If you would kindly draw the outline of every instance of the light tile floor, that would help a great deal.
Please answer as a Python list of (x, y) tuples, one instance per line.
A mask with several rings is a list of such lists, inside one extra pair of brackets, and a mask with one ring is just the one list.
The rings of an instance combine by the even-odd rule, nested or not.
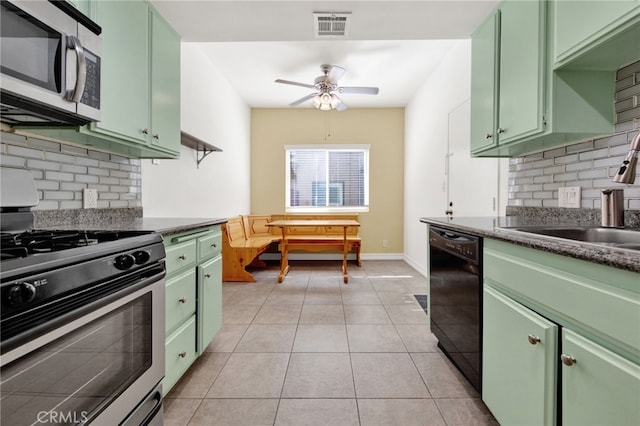
[(328, 261), (292, 262), (290, 271), (283, 284), (277, 284), (278, 265), (254, 272), (257, 283), (223, 283), (223, 327), (205, 352), (165, 398), (164, 425), (246, 426), (251, 425), (316, 425), (327, 426), (368, 425), (498, 425), (475, 391), (437, 348), (434, 336), (427, 331), (426, 316), (412, 295), (425, 293), (426, 279), (403, 261), (363, 261), (362, 267), (349, 265), (350, 283), (343, 284), (339, 262)]

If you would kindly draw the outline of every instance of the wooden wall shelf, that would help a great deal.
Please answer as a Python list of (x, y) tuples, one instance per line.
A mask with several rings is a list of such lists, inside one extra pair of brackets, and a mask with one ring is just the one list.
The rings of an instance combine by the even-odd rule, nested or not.
[(222, 152), (223, 150), (191, 135), (181, 130), (181, 144), (190, 148), (197, 152), (197, 168), (199, 165), (210, 153), (215, 152)]

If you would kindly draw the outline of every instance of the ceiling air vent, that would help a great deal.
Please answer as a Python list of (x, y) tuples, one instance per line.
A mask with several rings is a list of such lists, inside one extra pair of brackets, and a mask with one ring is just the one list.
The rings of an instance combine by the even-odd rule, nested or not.
[(314, 15), (314, 32), (315, 38), (344, 38), (349, 36), (349, 26), (351, 15), (351, 13), (322, 13), (316, 12)]

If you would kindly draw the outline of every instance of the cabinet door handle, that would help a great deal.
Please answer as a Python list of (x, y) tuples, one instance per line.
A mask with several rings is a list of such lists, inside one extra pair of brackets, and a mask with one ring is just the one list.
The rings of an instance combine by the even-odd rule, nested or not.
[(154, 136), (153, 134), (153, 138), (157, 140), (159, 140), (159, 134), (155, 134)]
[(217, 248), (217, 247), (216, 243), (212, 243), (211, 246), (211, 247), (216, 248)]
[(490, 139), (494, 136), (492, 134), (488, 133), (485, 135), (485, 139)]
[(530, 344), (535, 345), (540, 342), (540, 338), (532, 334), (529, 334), (528, 336), (528, 340)]
[(146, 135), (149, 134), (149, 130), (146, 128), (142, 130), (142, 133)]
[(573, 356), (565, 354), (561, 354), (561, 362), (567, 366), (573, 366), (577, 361)]
[(205, 274), (204, 277), (207, 278), (211, 278), (211, 275), (209, 274)]
[(501, 128), (498, 128), (497, 131), (498, 134), (502, 134), (506, 132), (506, 130)]
[(181, 260), (186, 260), (186, 255), (183, 254), (177, 257)]
[(185, 297), (183, 297), (177, 300), (181, 303), (184, 304), (187, 302), (187, 298)]
[(185, 358), (187, 354), (187, 352), (185, 351), (181, 352), (177, 355), (181, 358)]

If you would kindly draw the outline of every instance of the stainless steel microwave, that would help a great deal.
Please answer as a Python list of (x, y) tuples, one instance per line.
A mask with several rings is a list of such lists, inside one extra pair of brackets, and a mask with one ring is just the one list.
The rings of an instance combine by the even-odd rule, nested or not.
[(65, 124), (81, 125), (91, 121), (100, 121), (100, 74), (102, 41), (100, 27), (65, 1), (27, 0), (1, 0), (0, 24), (0, 120), (11, 125), (21, 124), (38, 125)]

